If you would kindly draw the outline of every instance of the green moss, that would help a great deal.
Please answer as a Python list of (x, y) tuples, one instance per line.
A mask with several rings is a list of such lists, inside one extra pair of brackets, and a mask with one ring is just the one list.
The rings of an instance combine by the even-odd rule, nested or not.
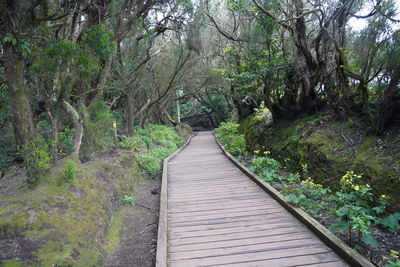
[(10, 260), (7, 260), (1, 263), (3, 264), (0, 266), (5, 267), (22, 267), (22, 266), (19, 262), (18, 260), (14, 259)]
[(192, 129), (189, 125), (181, 123), (179, 123), (175, 128), (175, 129), (180, 136), (184, 137), (188, 137), (192, 133)]
[[(389, 140), (380, 140), (381, 144), (385, 142), (386, 150), (378, 149), (376, 145), (379, 140), (375, 137), (365, 136), (359, 128), (360, 123), (353, 120), (349, 122), (336, 121), (328, 114), (316, 114), (312, 116), (305, 117), (293, 122), (286, 121), (275, 124), (271, 127), (264, 127), (251, 117), (243, 122), (241, 128), (245, 135), (246, 141), (250, 151), (261, 147), (265, 150), (271, 150), (273, 157), (282, 161), (285, 158), (290, 158), (294, 172), (302, 172), (301, 164), (308, 164), (308, 173), (315, 181), (324, 185), (336, 188), (342, 175), (349, 170), (353, 170), (359, 173), (363, 173), (363, 180), (372, 186), (376, 195), (386, 194), (390, 196), (393, 210), (400, 210), (400, 196), (397, 189), (400, 185), (400, 174), (395, 169), (399, 166), (400, 154), (394, 149), (397, 139)], [(358, 144), (359, 139), (363, 141)]]
[[(81, 164), (78, 158), (70, 156), (61, 160), (53, 167), (49, 173), (45, 173), (36, 187), (22, 187), (16, 194), (0, 196), (0, 231), (11, 238), (18, 235), (32, 241), (37, 247), (33, 254), (40, 262), (40, 266), (98, 266), (105, 258), (107, 253), (114, 249), (118, 245), (120, 228), (121, 230), (124, 213), (121, 209), (121, 195), (133, 195), (135, 183), (143, 179), (141, 174), (143, 170), (136, 162), (137, 151), (132, 150), (120, 152), (114, 161), (96, 158), (85, 164)], [(182, 138), (169, 128), (153, 126), (155, 133), (148, 131), (146, 137), (140, 143), (147, 154), (148, 150), (147, 140), (151, 141), (150, 148), (157, 148), (153, 153), (159, 165), (159, 159), (166, 157), (166, 151), (171, 152), (170, 147), (177, 149), (177, 145), (183, 142)], [(65, 169), (65, 162), (73, 162), (77, 169), (77, 176), (68, 183), (60, 183)], [(27, 265), (32, 267), (31, 256), (20, 261), (28, 261)]]
[(110, 253), (111, 252), (117, 247), (120, 241), (120, 232), (123, 226), (123, 219), (126, 213), (126, 209), (120, 209), (113, 217), (113, 218), (110, 229), (107, 236), (107, 240), (106, 251)]

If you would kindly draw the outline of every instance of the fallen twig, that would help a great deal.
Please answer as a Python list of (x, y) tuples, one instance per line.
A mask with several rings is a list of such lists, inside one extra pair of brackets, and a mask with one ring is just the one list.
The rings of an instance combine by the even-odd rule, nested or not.
[(134, 204), (138, 206), (146, 209), (153, 213), (152, 209), (146, 206), (139, 203), (134, 202), (136, 203)]

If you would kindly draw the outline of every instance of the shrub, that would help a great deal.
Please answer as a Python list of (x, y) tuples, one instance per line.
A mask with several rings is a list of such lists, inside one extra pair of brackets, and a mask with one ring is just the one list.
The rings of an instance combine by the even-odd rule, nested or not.
[(233, 155), (236, 155), (245, 154), (246, 150), (244, 135), (240, 134), (238, 129), (240, 125), (238, 124), (233, 123), (229, 122), (222, 122), (219, 128), (215, 129), (215, 132), (218, 139), (225, 147), (227, 151)]
[(152, 155), (142, 155), (137, 158), (137, 162), (141, 168), (143, 168), (146, 172), (150, 174), (150, 176), (155, 177), (160, 169), (161, 168), (159, 159), (158, 159)]
[(24, 158), (25, 164), (27, 171), (28, 176), (32, 178), (38, 176), (51, 167), (52, 158), (51, 155), (51, 151), (52, 143), (50, 144), (43, 138), (39, 138), (34, 141), (24, 146), (21, 151), (22, 157)]
[(64, 130), (59, 133), (58, 138), (59, 136), (58, 152), (61, 154), (67, 154), (71, 153), (74, 149), (73, 142), (73, 138), (75, 130), (67, 127)]
[(150, 155), (156, 158), (161, 161), (162, 160), (164, 159), (174, 152), (175, 149), (170, 149), (162, 147), (160, 147), (153, 149), (150, 153)]
[(123, 195), (122, 199), (121, 197), (121, 202), (125, 205), (132, 205), (134, 200), (133, 197), (127, 195)]
[(73, 181), (76, 177), (78, 169), (77, 168), (75, 164), (72, 160), (68, 160), (65, 165), (64, 170), (64, 177), (63, 177), (65, 181), (69, 182)]
[(256, 172), (260, 172), (265, 168), (277, 169), (281, 168), (281, 167), (280, 163), (276, 160), (265, 156), (264, 157), (258, 156), (253, 158), (252, 163)]

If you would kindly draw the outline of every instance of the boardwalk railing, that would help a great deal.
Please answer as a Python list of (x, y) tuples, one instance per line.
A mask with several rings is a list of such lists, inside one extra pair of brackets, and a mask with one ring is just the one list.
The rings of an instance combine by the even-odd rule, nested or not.
[(374, 266), (374, 265), (332, 233), (308, 214), (302, 210), (288, 203), (282, 194), (242, 164), (227, 151), (225, 149), (221, 143), (216, 139), (217, 143), (222, 150), (226, 157), (244, 173), (287, 210), (298, 219), (323, 241), (327, 245), (347, 262), (352, 266)]

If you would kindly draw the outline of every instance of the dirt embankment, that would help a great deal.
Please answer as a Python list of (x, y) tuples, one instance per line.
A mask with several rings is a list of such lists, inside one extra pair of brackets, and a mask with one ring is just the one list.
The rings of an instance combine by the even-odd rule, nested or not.
[[(136, 183), (143, 179), (134, 158), (130, 153), (122, 151), (110, 151), (82, 165), (77, 158), (69, 158), (59, 161), (50, 172), (41, 177), (37, 185), (29, 186), (25, 181), (26, 177), (24, 172), (20, 170), (3, 177), (0, 183), (0, 260), (4, 266), (30, 266), (37, 264), (44, 266), (94, 266), (104, 263), (108, 252), (112, 250), (115, 242), (112, 230), (122, 215), (121, 208), (121, 198), (125, 195), (133, 195)], [(79, 172), (71, 183), (64, 180), (64, 169), (66, 160), (73, 160)]]
[(391, 203), (390, 207), (391, 211), (400, 211), (400, 195), (398, 191), (400, 184), (400, 122), (389, 130), (382, 136), (368, 135), (362, 122), (352, 119), (345, 121), (339, 121), (330, 114), (319, 113), (312, 116), (305, 117), (296, 121), (278, 123), (266, 128), (264, 123), (252, 117), (243, 122), (241, 127), (245, 134), (246, 141), (251, 149), (257, 149), (262, 146), (271, 151), (273, 158), (283, 161), (289, 157), (294, 171), (302, 172), (305, 166), (309, 174), (316, 182), (335, 188), (346, 171), (353, 171), (362, 175), (364, 183), (372, 186), (375, 195), (389, 195)]

